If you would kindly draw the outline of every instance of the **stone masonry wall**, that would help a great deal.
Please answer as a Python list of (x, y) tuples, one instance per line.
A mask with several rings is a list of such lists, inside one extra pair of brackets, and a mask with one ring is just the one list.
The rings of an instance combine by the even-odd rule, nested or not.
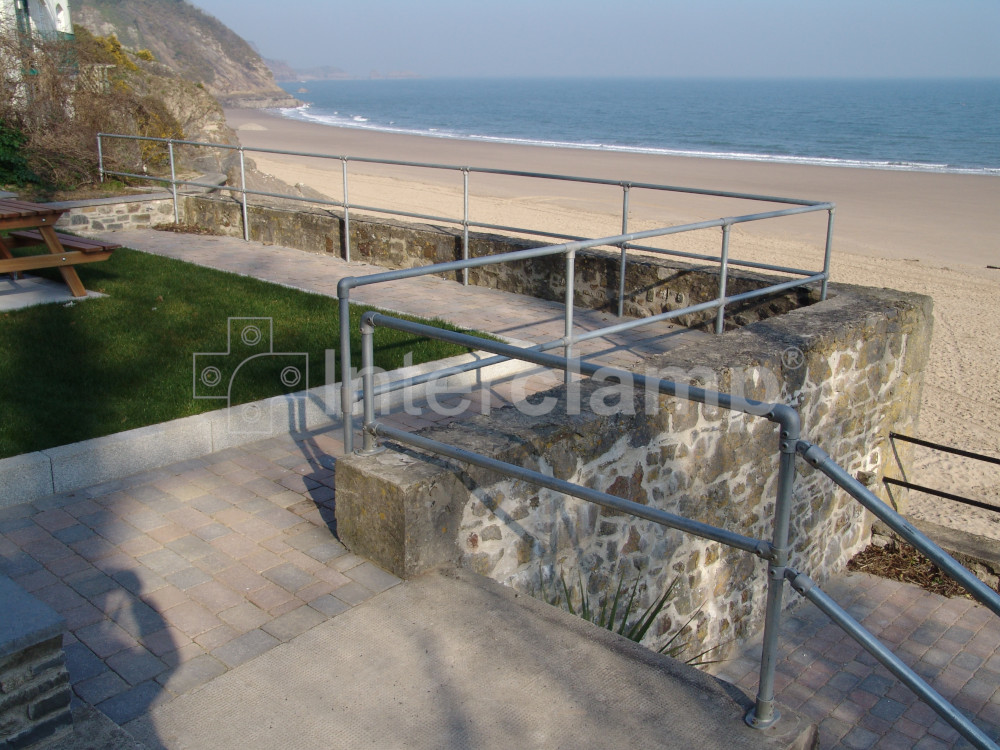
[[(388, 269), (407, 268), (458, 260), (462, 252), (461, 234), (458, 230), (386, 220), (364, 219), (351, 215), (351, 260), (368, 262)], [(718, 294), (719, 270), (711, 265), (693, 266), (656, 257), (631, 255), (627, 266), (625, 315), (636, 317), (672, 310), (714, 298)], [(343, 257), (343, 218), (338, 212), (301, 207), (250, 205), (248, 211), (251, 240), (268, 244), (275, 244)], [(545, 299), (564, 300), (566, 286), (565, 263), (561, 256), (477, 268), (469, 270), (469, 283)], [(619, 252), (596, 249), (577, 253), (574, 302), (579, 307), (617, 310)], [(190, 196), (183, 199), (185, 223), (201, 225), (227, 236), (243, 236), (241, 204), (216, 196)], [(732, 329), (818, 300), (814, 291), (800, 289), (727, 307), (726, 327)], [(495, 235), (471, 234), (470, 257), (493, 255), (549, 244)], [(728, 293), (732, 295), (774, 284), (775, 278), (731, 266), (728, 278)], [(679, 324), (694, 327), (714, 322), (714, 310), (678, 317)], [(450, 277), (459, 281), (457, 272)]]
[[(733, 649), (761, 628), (766, 587), (766, 563), (748, 554), (471, 467), (398, 449), (367, 457), (353, 456), (337, 461), (337, 531), (349, 548), (406, 577), (439, 563), (457, 563), (526, 592), (537, 592), (562, 574), (571, 585), (583, 580), (593, 604), (611, 595), (621, 575), (630, 584), (638, 575), (643, 608), (678, 578), (676, 591), (646, 640), (656, 647), (691, 617), (698, 648)], [(649, 399), (641, 392), (630, 395), (610, 382), (590, 382), (544, 394), (558, 403), (549, 413), (533, 417), (511, 406), (487, 416), (422, 432), (429, 437), (750, 536), (770, 540), (777, 474), (778, 428), (765, 420), (669, 398)], [(930, 298), (884, 290), (836, 286), (830, 299), (696, 344), (681, 347), (648, 363), (649, 374), (762, 399), (798, 404), (805, 438), (819, 444), (843, 466), (877, 492), (890, 455), (889, 430), (910, 431), (916, 419), (931, 330)], [(870, 519), (857, 503), (800, 460), (794, 491), (791, 564), (822, 582), (840, 570), (869, 537)], [(578, 414), (565, 416), (566, 403), (583, 403)]]
[(67, 733), (72, 727), (70, 682), (62, 646), (64, 623), (53, 610), (5, 577), (0, 577), (0, 603), (7, 614), (0, 626), (0, 750), (20, 750), (47, 744), (49, 740)]
[(70, 201), (52, 204), (69, 208), (68, 212), (62, 216), (56, 226), (58, 229), (86, 235), (98, 232), (147, 228), (160, 223), (173, 223), (173, 203), (169, 194), (157, 193), (153, 194), (88, 200)]

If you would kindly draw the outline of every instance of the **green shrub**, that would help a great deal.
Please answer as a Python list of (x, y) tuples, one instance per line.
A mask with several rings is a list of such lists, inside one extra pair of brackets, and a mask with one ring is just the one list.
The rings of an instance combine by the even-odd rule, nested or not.
[(24, 148), (27, 139), (21, 131), (8, 125), (0, 120), (0, 184), (20, 186), (38, 182), (38, 178), (30, 168), (25, 157)]

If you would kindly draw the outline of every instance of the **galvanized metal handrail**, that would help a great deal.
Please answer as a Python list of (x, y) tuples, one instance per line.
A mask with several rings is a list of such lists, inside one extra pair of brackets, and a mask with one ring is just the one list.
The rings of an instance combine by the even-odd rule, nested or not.
[[(626, 245), (636, 240), (668, 235), (710, 227), (724, 227), (724, 237), (728, 237), (728, 227), (735, 223), (755, 220), (753, 215), (686, 224), (588, 240), (580, 240), (559, 245), (525, 249), (501, 254), (388, 271), (359, 277), (344, 277), (338, 284), (341, 360), (341, 405), (343, 417), (343, 436), (346, 452), (353, 450), (353, 409), (358, 394), (348, 386), (353, 380), (350, 341), (350, 295), (353, 288), (438, 274), (445, 274), (480, 267), (562, 254), (566, 262), (566, 285), (564, 305), (564, 337), (542, 345), (539, 350), (562, 347), (567, 358), (572, 358), (573, 344), (710, 309), (717, 309), (715, 331), (722, 333), (726, 305), (777, 293), (818, 281), (826, 284), (829, 275), (821, 273), (730, 296), (726, 292), (726, 256), (723, 254), (718, 297), (712, 300), (578, 334), (573, 332), (573, 302), (575, 294), (574, 270), (575, 252), (599, 246)], [(461, 365), (461, 371), (467, 372), (497, 363), (496, 358)], [(412, 381), (408, 379), (393, 386), (382, 386), (384, 392), (401, 388)], [(798, 208), (788, 210), (799, 212)]]
[[(754, 728), (767, 728), (780, 718), (774, 704), (774, 683), (784, 580), (788, 580), (794, 590), (808, 599), (885, 666), (974, 746), (983, 750), (998, 750), (998, 745), (919, 676), (824, 592), (806, 575), (788, 566), (788, 544), (796, 455), (800, 455), (927, 556), (994, 613), (1000, 615), (1000, 597), (878, 498), (816, 445), (801, 439), (798, 411), (785, 404), (762, 402), (549, 354), (403, 320), (381, 313), (369, 312), (362, 315), (362, 372), (364, 411), (364, 454), (382, 450), (377, 441), (383, 438), (474, 465), (626, 513), (755, 554), (768, 562), (768, 588), (759, 683), (755, 704), (745, 719)], [(374, 329), (379, 326), (479, 349), (498, 355), (589, 376), (601, 371), (605, 376), (626, 379), (663, 394), (764, 418), (779, 425), (779, 473), (771, 542), (755, 539), (611, 495), (385, 425), (374, 418)]]
[[(821, 296), (826, 297), (831, 254), (834, 204), (825, 202), (748, 193), (536, 172), (317, 153), (132, 135), (98, 133), (97, 139), (100, 180), (107, 175), (169, 183), (173, 194), (175, 223), (179, 222), (177, 185), (207, 188), (219, 187), (194, 181), (176, 180), (174, 145), (237, 151), (240, 159), (240, 186), (227, 188), (241, 195), (244, 239), (249, 241), (248, 196), (269, 197), (344, 209), (344, 259), (351, 261), (350, 214), (352, 210), (456, 225), (462, 228), (462, 258), (469, 259), (469, 228), (516, 233), (562, 240), (578, 240), (583, 238), (536, 228), (518, 227), (475, 221), (469, 215), (469, 174), (495, 175), (618, 187), (623, 191), (622, 218), (622, 235), (627, 234), (629, 213), (629, 194), (632, 189), (688, 194), (782, 204), (798, 208), (759, 214), (722, 224), (706, 224), (703, 228), (788, 216), (805, 212), (828, 211), (828, 216)], [(349, 198), (348, 166), (350, 162), (456, 172), (463, 176), (463, 216), (457, 218), (350, 203)], [(244, 159), (245, 153), (255, 153), (294, 156), (340, 161), (343, 175), (343, 201), (333, 200), (247, 189)], [(164, 143), (168, 146), (171, 179), (142, 174), (105, 169), (103, 140), (107, 138)], [(731, 265), (809, 276), (816, 272), (727, 258), (725, 235), (721, 258), (690, 252), (620, 243), (618, 315), (623, 316), (625, 295), (624, 283), (628, 250), (638, 250), (676, 257), (722, 262), (723, 269)], [(468, 283), (467, 269), (462, 269), (463, 283)]]

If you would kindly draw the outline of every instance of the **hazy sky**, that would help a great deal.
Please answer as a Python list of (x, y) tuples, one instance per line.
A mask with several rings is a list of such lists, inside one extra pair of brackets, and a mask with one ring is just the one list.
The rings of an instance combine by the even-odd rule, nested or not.
[(332, 65), (355, 74), (408, 70), (427, 76), (612, 76), (879, 77), (1000, 76), (1000, 2), (996, 0), (636, 0), (408, 0), (190, 0), (257, 45), (265, 57), (283, 59), (297, 67)]

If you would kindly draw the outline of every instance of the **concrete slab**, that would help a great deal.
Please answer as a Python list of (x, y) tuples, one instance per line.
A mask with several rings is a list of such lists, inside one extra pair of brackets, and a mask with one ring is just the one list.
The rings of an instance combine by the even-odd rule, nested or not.
[(88, 291), (86, 297), (74, 297), (67, 286), (63, 283), (24, 274), (21, 279), (15, 279), (10, 275), (2, 275), (0, 279), (0, 312), (5, 312), (41, 304), (72, 304), (89, 299), (107, 296), (96, 292)]
[(557, 609), (465, 572), (435, 572), (403, 583), (169, 703), (155, 707), (125, 728), (150, 748), (280, 749), (293, 748), (560, 748), (597, 747), (721, 749), (811, 747), (816, 728), (790, 710), (770, 731), (751, 730), (742, 720), (750, 699), (737, 689), (696, 670), (656, 654)]

